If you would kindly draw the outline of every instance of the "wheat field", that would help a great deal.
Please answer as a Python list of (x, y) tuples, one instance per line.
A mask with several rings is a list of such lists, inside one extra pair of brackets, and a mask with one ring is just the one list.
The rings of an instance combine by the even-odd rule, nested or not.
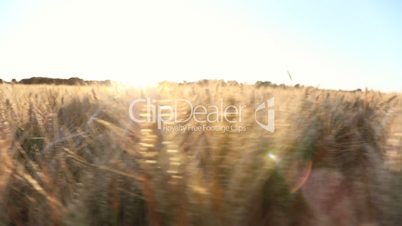
[[(280, 225), (349, 226), (401, 225), (402, 219), (402, 105), (400, 94), (369, 91), (357, 92), (335, 91), (301, 87), (279, 87), (208, 82), (200, 84), (164, 84), (148, 89), (138, 89), (116, 85), (107, 86), (0, 85), (0, 225), (78, 225), (199, 226), (275, 226)], [(253, 108), (243, 111), (245, 131), (160, 131), (155, 122), (137, 123), (130, 119), (128, 111), (132, 99), (150, 97), (162, 102), (167, 99), (182, 98), (198, 104), (217, 104), (221, 99), (226, 104), (242, 104), (253, 107), (271, 97), (275, 97), (275, 133), (269, 133), (255, 124)], [(179, 107), (180, 115), (188, 115), (188, 108)], [(206, 126), (221, 126), (228, 122), (217, 121)], [(184, 127), (204, 124), (191, 122), (179, 124)], [(137, 108), (141, 114), (147, 116), (146, 109)]]

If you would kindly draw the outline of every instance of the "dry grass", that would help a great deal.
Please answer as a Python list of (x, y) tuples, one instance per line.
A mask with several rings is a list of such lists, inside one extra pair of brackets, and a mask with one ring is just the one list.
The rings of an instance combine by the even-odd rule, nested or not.
[[(299, 88), (259, 88), (238, 85), (222, 86), (216, 82), (204, 85), (164, 85), (148, 90), (137, 90), (120, 87), (83, 87), (0, 85), (0, 225), (121, 225), (180, 226), (189, 225), (202, 226), (307, 225), (327, 226), (400, 225), (402, 204), (401, 142), (402, 138), (402, 106), (398, 95), (369, 92), (350, 93)], [(204, 131), (206, 132), (165, 133), (157, 130), (154, 123), (133, 123), (129, 118), (128, 109), (131, 99), (148, 96), (161, 100), (177, 98), (189, 99), (194, 104), (216, 104), (222, 97), (225, 102), (253, 106), (273, 96), (276, 100), (277, 132), (270, 134), (254, 123), (254, 112), (252, 108), (245, 112), (246, 133)], [(274, 155), (280, 160), (274, 161), (269, 155)], [(189, 113), (183, 107), (181, 114)]]

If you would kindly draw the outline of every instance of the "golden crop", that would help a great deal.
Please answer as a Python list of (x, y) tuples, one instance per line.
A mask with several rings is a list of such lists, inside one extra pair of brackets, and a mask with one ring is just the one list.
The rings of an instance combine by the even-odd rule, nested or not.
[[(399, 225), (402, 220), (402, 154), (402, 105), (399, 94), (369, 92), (348, 92), (321, 90), (312, 88), (260, 87), (237, 84), (224, 85), (210, 81), (205, 84), (162, 84), (158, 87), (143, 90), (117, 86), (88, 86), (0, 85), (0, 225), (97, 225), (203, 226), (324, 225), (328, 226)], [(205, 130), (159, 130), (156, 122), (136, 123), (129, 119), (129, 106), (133, 99), (151, 97), (161, 103), (167, 99), (185, 99), (196, 105), (221, 106), (220, 101), (227, 105), (248, 106), (242, 109), (242, 121), (236, 120), (223, 110), (219, 110), (211, 117), (230, 120), (190, 120), (177, 123), (177, 128), (200, 126), (214, 128), (232, 123), (244, 129), (223, 131)], [(270, 134), (254, 122), (254, 106), (271, 97), (275, 97), (276, 131)], [(189, 116), (188, 108), (179, 104), (176, 109), (178, 115), (184, 119)], [(144, 118), (151, 112), (138, 106), (137, 112)]]

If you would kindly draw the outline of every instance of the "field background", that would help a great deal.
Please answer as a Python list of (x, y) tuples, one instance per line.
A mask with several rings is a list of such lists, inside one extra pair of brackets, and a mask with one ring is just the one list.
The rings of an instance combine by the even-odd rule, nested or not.
[[(260, 225), (349, 225), (353, 226), (398, 225), (402, 222), (402, 172), (402, 105), (399, 94), (367, 91), (346, 92), (300, 87), (278, 87), (207, 82), (200, 84), (183, 84), (163, 83), (155, 88), (137, 89), (114, 85), (67, 86), (0, 84), (0, 225), (170, 225), (174, 226), (189, 225), (249, 226)], [(275, 96), (276, 133), (269, 133), (254, 123), (254, 107), (246, 111), (243, 124), (247, 126), (247, 131), (242, 133), (202, 132), (169, 133), (158, 131), (154, 123), (135, 123), (130, 120), (128, 110), (131, 100), (143, 97), (152, 97), (162, 102), (166, 99), (183, 98), (195, 104), (215, 104), (222, 99), (228, 104), (242, 104), (253, 106)], [(183, 107), (181, 112), (184, 117), (189, 111)]]

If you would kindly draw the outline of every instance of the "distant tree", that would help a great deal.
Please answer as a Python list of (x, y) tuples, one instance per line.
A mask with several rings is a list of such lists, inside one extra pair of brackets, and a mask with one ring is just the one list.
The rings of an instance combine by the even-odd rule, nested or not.
[[(68, 79), (55, 78), (39, 77), (33, 77), (29, 78), (23, 79), (18, 82), (21, 84), (28, 84), (26, 85), (35, 84), (41, 84), (62, 85), (104, 85), (109, 86), (113, 83), (109, 80), (99, 81), (86, 81), (80, 78), (76, 77), (72, 77)], [(13, 83), (17, 83), (16, 81)]]
[(60, 81), (64, 84), (69, 85), (81, 85), (85, 84), (85, 81), (82, 79), (76, 77), (72, 77), (67, 80)]
[(208, 85), (209, 81), (207, 79), (203, 79), (201, 80), (200, 80), (196, 83), (199, 85)]
[(12, 79), (11, 82), (12, 83), (17, 83), (17, 80), (16, 79)]
[(233, 80), (229, 80), (227, 83), (228, 85), (233, 86), (238, 86), (239, 84), (237, 81)]
[(262, 87), (272, 86), (275, 84), (273, 84), (269, 81), (257, 81), (255, 84), (255, 85), (257, 88)]

